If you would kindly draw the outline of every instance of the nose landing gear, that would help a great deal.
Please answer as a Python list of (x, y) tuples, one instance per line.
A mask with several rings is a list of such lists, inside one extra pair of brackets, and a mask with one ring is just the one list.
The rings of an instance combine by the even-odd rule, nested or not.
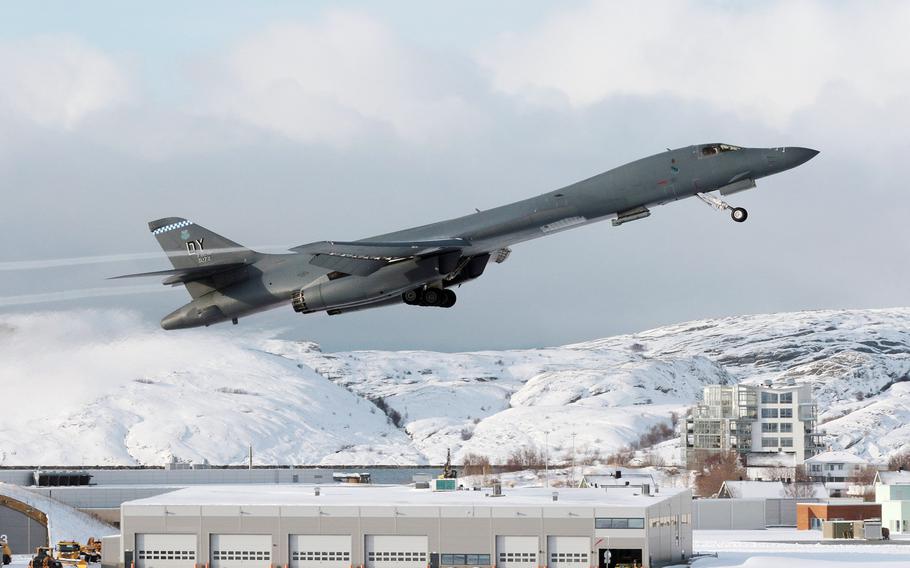
[(454, 306), (457, 300), (455, 292), (448, 289), (428, 288), (410, 290), (402, 294), (402, 298), (405, 304), (409, 305), (428, 306), (447, 308)]
[(734, 222), (742, 223), (748, 218), (748, 214), (747, 210), (741, 207), (733, 207), (724, 201), (716, 197), (706, 193), (699, 192), (695, 195), (706, 204), (720, 211), (725, 211), (729, 210), (731, 213), (731, 217)]
[(731, 214), (731, 218), (736, 222), (744, 222), (748, 217), (748, 213), (746, 209), (740, 207), (732, 208)]

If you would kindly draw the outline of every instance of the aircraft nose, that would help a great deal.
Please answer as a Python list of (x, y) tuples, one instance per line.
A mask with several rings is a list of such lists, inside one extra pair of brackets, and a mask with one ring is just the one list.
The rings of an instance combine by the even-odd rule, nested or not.
[(816, 156), (820, 151), (803, 147), (786, 147), (784, 153), (787, 154), (787, 159), (793, 163), (791, 167), (795, 167), (804, 163)]
[(802, 147), (783, 147), (772, 149), (766, 153), (765, 157), (768, 164), (776, 171), (781, 171), (794, 168), (806, 162), (816, 156), (820, 152), (813, 149)]

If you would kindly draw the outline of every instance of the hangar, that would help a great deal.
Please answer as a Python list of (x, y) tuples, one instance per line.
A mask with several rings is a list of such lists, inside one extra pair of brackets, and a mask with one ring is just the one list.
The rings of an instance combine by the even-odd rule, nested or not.
[(122, 507), (120, 546), (106, 542), (121, 551), (116, 560), (104, 563), (139, 568), (192, 568), (205, 565), (211, 568), (435, 568), (480, 567), (521, 568), (612, 568), (619, 566), (659, 567), (689, 558), (692, 549), (691, 494), (687, 489), (652, 492), (647, 488), (566, 489), (521, 488), (504, 491), (435, 491), (404, 486), (244, 486), (199, 486), (125, 503)]

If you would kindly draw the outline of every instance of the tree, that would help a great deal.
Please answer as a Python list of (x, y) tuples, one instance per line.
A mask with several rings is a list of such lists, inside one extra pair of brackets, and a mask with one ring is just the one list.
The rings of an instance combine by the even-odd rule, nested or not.
[(874, 481), (877, 474), (877, 469), (872, 466), (866, 466), (857, 470), (856, 469), (852, 480), (856, 485), (862, 488), (862, 494), (864, 501), (871, 502), (875, 500), (875, 494)]
[(805, 499), (815, 497), (815, 485), (811, 482), (807, 471), (805, 465), (801, 464), (794, 467), (794, 475), (791, 483), (785, 483), (784, 494), (785, 497), (797, 499)]
[(895, 454), (890, 457), (888, 463), (888, 470), (893, 471), (910, 470), (910, 450), (906, 450)]
[(463, 457), (462, 464), (463, 468), (462, 473), (467, 476), (474, 475), (489, 475), (491, 471), (490, 459), (486, 456), (469, 453)]
[(716, 453), (705, 458), (702, 470), (696, 474), (695, 487), (697, 494), (703, 497), (709, 497), (714, 495), (718, 492), (725, 481), (745, 479), (746, 472), (741, 463), (739, 454), (734, 451)]

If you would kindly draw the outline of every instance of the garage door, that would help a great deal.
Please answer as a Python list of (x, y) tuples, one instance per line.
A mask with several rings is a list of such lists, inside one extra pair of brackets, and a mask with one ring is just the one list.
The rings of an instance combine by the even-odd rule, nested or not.
[(590, 543), (590, 537), (550, 536), (547, 539), (547, 548), (549, 561), (548, 566), (551, 568), (588, 568), (591, 564), (589, 563)]
[(422, 536), (365, 535), (366, 568), (426, 568), (428, 564), (428, 537)]
[(271, 535), (241, 535), (211, 534), (211, 568), (269, 568), (271, 564), (271, 558), (272, 544)]
[(537, 568), (538, 564), (538, 537), (518, 536), (496, 536), (497, 565), (503, 568)]
[(197, 539), (195, 534), (143, 534), (136, 534), (135, 559), (137, 568), (192, 568), (196, 565), (197, 545)]
[(289, 540), (290, 568), (351, 568), (351, 535), (290, 535)]

